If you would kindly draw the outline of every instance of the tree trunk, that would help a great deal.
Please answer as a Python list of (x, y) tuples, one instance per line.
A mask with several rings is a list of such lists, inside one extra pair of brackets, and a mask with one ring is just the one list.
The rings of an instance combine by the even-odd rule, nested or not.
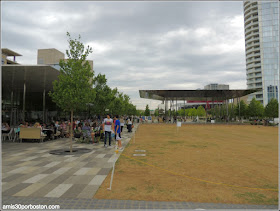
[(71, 123), (70, 128), (70, 153), (72, 153), (72, 144), (73, 130), (73, 110), (71, 110), (71, 121), (70, 125)]

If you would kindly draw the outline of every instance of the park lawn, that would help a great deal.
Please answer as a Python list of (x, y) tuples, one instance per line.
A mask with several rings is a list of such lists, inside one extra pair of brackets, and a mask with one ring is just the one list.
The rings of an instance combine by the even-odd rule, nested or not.
[[(177, 131), (176, 125), (156, 124), (139, 125), (136, 135), (135, 141), (132, 139), (116, 163), (114, 178), (111, 192), (107, 189), (110, 183), (111, 174), (109, 174), (94, 197), (100, 199), (140, 200), (157, 201), (179, 201), (213, 203), (254, 204), (278, 204), (278, 191), (272, 190), (266, 190), (238, 188), (217, 184), (197, 180), (197, 179), (237, 186), (253, 188), (270, 189), (278, 189), (278, 128), (274, 127), (269, 127), (246, 125), (184, 125)], [(132, 157), (136, 149), (146, 150), (146, 157)], [(157, 168), (138, 162), (135, 159), (157, 167)]]

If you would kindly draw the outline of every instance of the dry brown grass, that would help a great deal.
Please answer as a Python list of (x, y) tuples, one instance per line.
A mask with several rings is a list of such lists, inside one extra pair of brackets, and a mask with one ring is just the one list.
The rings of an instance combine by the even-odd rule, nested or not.
[[(209, 181), (253, 188), (278, 189), (278, 128), (258, 126), (224, 125), (183, 125), (176, 134), (176, 125), (156, 124), (153, 125), (141, 125), (138, 129), (135, 143), (131, 140), (129, 146), (124, 150), (123, 154), (131, 157), (135, 149), (142, 149), (146, 150), (147, 157), (133, 157), (139, 160), (176, 173)], [(111, 191), (107, 190), (110, 182), (111, 174), (109, 174), (95, 196), (95, 198), (104, 199), (144, 200), (161, 201), (183, 201), (217, 203), (256, 204), (278, 204), (278, 191), (244, 189), (231, 187), (203, 182), (188, 178), (171, 174), (135, 161), (123, 156), (122, 155), (116, 164), (113, 185)]]

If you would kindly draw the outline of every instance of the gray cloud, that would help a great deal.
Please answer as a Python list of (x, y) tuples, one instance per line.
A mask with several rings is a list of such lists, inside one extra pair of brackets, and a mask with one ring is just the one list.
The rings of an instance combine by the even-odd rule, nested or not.
[(147, 102), (154, 107), (161, 102), (140, 99), (138, 89), (195, 89), (200, 88), (209, 83), (229, 83), (231, 88), (246, 88), (245, 57), (245, 51), (242, 2), (66, 2), (51, 1), (47, 2), (2, 2), (2, 47), (6, 47), (23, 54), (17, 60), (23, 64), (36, 64), (37, 49), (44, 48), (56, 48), (64, 53), (67, 48), (66, 32), (69, 31), (74, 38), (81, 34), (83, 42), (93, 47), (93, 54), (88, 57), (94, 61), (95, 76), (99, 73), (106, 74), (109, 84), (112, 88), (117, 87), (124, 93), (129, 95), (138, 108), (144, 108)]

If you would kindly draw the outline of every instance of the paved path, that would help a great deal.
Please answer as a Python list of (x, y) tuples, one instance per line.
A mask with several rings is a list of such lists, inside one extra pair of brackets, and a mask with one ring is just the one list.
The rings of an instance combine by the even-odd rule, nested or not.
[[(226, 204), (193, 203), (189, 202), (159, 202), (143, 201), (121, 200), (104, 200), (92, 199), (96, 192), (112, 168), (113, 163), (117, 160), (120, 154), (116, 155), (113, 148), (104, 148), (102, 143), (96, 145), (90, 144), (74, 144), (73, 147), (80, 148), (87, 148), (91, 150), (89, 153), (74, 155), (53, 155), (48, 153), (55, 149), (68, 149), (69, 143), (66, 138), (42, 143), (2, 143), (2, 205), (6, 204), (29, 204), (54, 205), (59, 204), (61, 209), (79, 208), (84, 209), (121, 209), (125, 208), (136, 209), (196, 209), (200, 208), (202, 209), (225, 208), (238, 209), (242, 208), (247, 209), (277, 209), (277, 206), (234, 205)], [(125, 147), (132, 137), (133, 133), (127, 133), (124, 128), (123, 139), (123, 146)]]
[(30, 205), (28, 204), (37, 205), (39, 204), (44, 205), (60, 205), (60, 209), (173, 209), (206, 209), (204, 210), (213, 209), (220, 209), (227, 210), (231, 209), (244, 210), (250, 209), (267, 210), (278, 210), (276, 205), (250, 205), (228, 204), (202, 203), (182, 202), (164, 202), (144, 201), (122, 200), (113, 200), (95, 199), (61, 198), (54, 198), (46, 197), (42, 198), (18, 197), (11, 197), (3, 196), (3, 204), (15, 204)]
[[(2, 192), (3, 196), (27, 197), (41, 197), (64, 198), (77, 198), (92, 199), (97, 190), (111, 170), (114, 163), (120, 155), (115, 153), (114, 145), (116, 141), (112, 140), (112, 148), (104, 148), (103, 143), (95, 144), (73, 144), (73, 148), (86, 148), (90, 149), (90, 153), (67, 155), (57, 155), (49, 154), (50, 150), (65, 149), (69, 149), (69, 142), (66, 138), (53, 141), (49, 141), (42, 143), (2, 143), (2, 157), (3, 161), (2, 176)], [(133, 134), (124, 132), (123, 137), (123, 146), (125, 147)]]

